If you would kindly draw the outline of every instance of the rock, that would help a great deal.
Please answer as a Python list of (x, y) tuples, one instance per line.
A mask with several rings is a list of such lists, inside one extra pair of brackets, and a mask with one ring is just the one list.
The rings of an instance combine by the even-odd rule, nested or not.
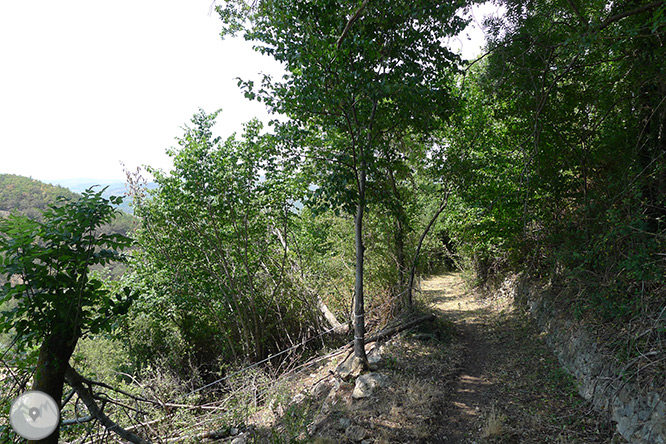
[(356, 377), (363, 371), (363, 364), (360, 358), (350, 355), (347, 359), (337, 366), (336, 373), (343, 379), (351, 378)]
[(374, 366), (376, 367), (379, 363), (382, 357), (383, 347), (381, 346), (375, 346), (367, 355), (367, 357), (369, 366)]
[(346, 429), (351, 425), (351, 421), (349, 419), (342, 417), (344, 418), (340, 418), (339, 421), (340, 426), (342, 429)]
[(247, 437), (243, 434), (240, 435), (232, 440), (231, 443), (232, 444), (247, 444)]
[(321, 425), (327, 420), (327, 416), (323, 414), (318, 414), (310, 425), (307, 426), (307, 430), (310, 435), (314, 435), (318, 429), (320, 429)]
[(367, 436), (367, 432), (364, 428), (355, 425), (351, 425), (346, 428), (345, 432), (345, 436), (352, 441), (359, 442), (363, 440)]
[(239, 429), (235, 427), (232, 427), (230, 430), (230, 435), (233, 436), (237, 435), (239, 433)]
[(371, 396), (374, 391), (377, 387), (381, 387), (387, 384), (386, 378), (382, 375), (378, 373), (370, 373), (363, 375), (359, 376), (356, 380), (356, 384), (352, 394), (352, 398), (357, 399), (365, 398)]
[(315, 398), (319, 399), (319, 398), (328, 396), (332, 388), (332, 384), (326, 381), (321, 381), (315, 385), (312, 389), (312, 394)]
[(293, 398), (292, 397), (291, 404), (295, 404), (297, 405), (304, 401), (305, 399), (305, 395), (301, 393), (297, 393)]

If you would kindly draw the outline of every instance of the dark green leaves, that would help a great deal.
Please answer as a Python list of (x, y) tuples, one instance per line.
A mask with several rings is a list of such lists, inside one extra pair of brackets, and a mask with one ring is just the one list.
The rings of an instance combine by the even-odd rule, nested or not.
[(99, 234), (97, 230), (113, 219), (115, 212), (111, 204), (121, 204), (122, 198), (103, 199), (102, 191), (94, 192), (90, 188), (78, 199), (61, 198), (43, 212), (43, 222), (38, 222), (23, 216), (12, 215), (0, 222), (0, 254), (2, 258), (0, 270), (8, 282), (0, 289), (0, 302), (14, 301), (14, 307), (0, 315), (0, 331), (8, 331), (13, 328), (21, 345), (29, 345), (56, 331), (68, 333), (78, 337), (88, 331), (98, 331), (110, 322), (113, 312), (105, 308), (115, 303), (112, 295), (105, 289), (100, 281), (90, 276), (90, 266), (103, 265), (122, 259), (120, 251), (131, 244), (130, 238), (117, 234)]

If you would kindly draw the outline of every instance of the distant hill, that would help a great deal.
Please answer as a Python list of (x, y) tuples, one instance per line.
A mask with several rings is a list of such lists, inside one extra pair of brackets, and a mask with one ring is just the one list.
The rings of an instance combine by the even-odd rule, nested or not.
[[(17, 211), (37, 220), (41, 219), (42, 211), (55, 202), (60, 195), (74, 200), (81, 195), (65, 187), (46, 183), (27, 177), (8, 174), (0, 174), (0, 217), (4, 217), (12, 211)], [(134, 231), (138, 224), (137, 219), (130, 214), (121, 211), (111, 223), (101, 227), (100, 231), (106, 233), (118, 233), (129, 236)], [(125, 268), (124, 264), (114, 263), (97, 269), (104, 272), (108, 277), (117, 278), (124, 272)], [(123, 195), (125, 191), (113, 192), (110, 186), (104, 194), (107, 198), (111, 195)], [(81, 191), (83, 191), (96, 183), (88, 182), (88, 186), (82, 185)]]
[[(27, 177), (10, 174), (0, 174), (0, 216), (16, 210), (34, 219), (40, 219), (42, 211), (55, 202), (58, 197), (62, 196), (72, 199), (77, 198), (80, 194), (62, 186), (49, 184)], [(127, 235), (133, 230), (136, 224), (135, 217), (122, 211), (111, 224), (102, 230), (111, 233), (121, 233)], [(121, 195), (125, 192), (113, 192), (110, 186), (104, 194), (107, 198), (111, 195)], [(83, 187), (80, 192), (95, 184), (91, 183), (88, 187)]]
[[(78, 178), (74, 179), (50, 180), (45, 182), (66, 188), (76, 193), (80, 193), (92, 186), (108, 187), (103, 194), (104, 198), (109, 198), (111, 196), (123, 196), (127, 191), (125, 182), (117, 180), (102, 180), (86, 178)], [(123, 211), (129, 214), (134, 213), (127, 199), (119, 208)], [(150, 182), (146, 185), (148, 189), (153, 189), (157, 187), (157, 183)]]
[(27, 177), (9, 174), (0, 174), (0, 211), (4, 212), (8, 212), (12, 210), (17, 210), (32, 218), (37, 218), (41, 215), (41, 211), (54, 202), (58, 196), (62, 196), (70, 198), (75, 198), (77, 194), (64, 187), (47, 184)]

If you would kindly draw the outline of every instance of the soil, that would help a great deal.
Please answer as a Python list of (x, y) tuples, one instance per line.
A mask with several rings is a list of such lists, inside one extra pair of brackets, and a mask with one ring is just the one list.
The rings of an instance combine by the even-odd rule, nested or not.
[(460, 275), (448, 274), (425, 280), (422, 285), (424, 300), (430, 300), (435, 312), (453, 322), (459, 340), (463, 347), (461, 364), (448, 396), (443, 400), (441, 416), (428, 442), (455, 443), (594, 443), (624, 442), (614, 435), (612, 425), (591, 409), (577, 393), (574, 381), (560, 367), (537, 330), (524, 315), (514, 308), (511, 301), (484, 297), (466, 289)]

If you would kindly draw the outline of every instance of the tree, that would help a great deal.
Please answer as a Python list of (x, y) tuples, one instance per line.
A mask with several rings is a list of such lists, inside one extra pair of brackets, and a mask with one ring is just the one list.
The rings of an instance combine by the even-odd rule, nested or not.
[[(666, 29), (666, 2), (618, 1), (561, 2), (505, 0), (506, 16), (490, 23), (488, 53), (466, 77), (464, 96), (467, 105), (457, 131), (449, 136), (448, 158), (465, 166), (455, 198), (460, 223), (451, 225), (459, 241), (488, 261), (479, 268), (481, 278), (491, 266), (527, 267), (541, 273), (553, 273), (581, 296), (579, 308), (602, 318), (629, 319), (633, 316), (644, 318), (649, 305), (661, 307), (660, 293), (665, 288), (663, 276), (664, 221), (666, 217), (666, 131), (666, 78), (661, 60), (666, 56), (662, 38)], [(455, 155), (467, 149), (466, 156)]]
[(356, 261), (354, 316), (354, 355), (363, 365), (367, 364), (364, 346), (364, 263), (363, 220), (369, 197), (369, 188), (382, 172), (377, 161), (390, 139), (410, 131), (420, 134), (433, 131), (453, 109), (451, 77), (457, 70), (459, 59), (446, 46), (446, 40), (460, 31), (466, 22), (455, 13), (467, 2), (397, 1), (385, 2), (325, 0), (314, 2), (287, 0), (264, 0), (249, 6), (241, 0), (226, 2), (217, 9), (225, 24), (224, 33), (233, 34), (245, 28), (245, 38), (256, 43), (256, 49), (283, 63), (288, 74), (279, 81), (265, 75), (258, 90), (252, 81), (240, 82), (247, 97), (264, 101), (272, 112), (286, 114), (291, 120), (278, 126), (278, 133), (290, 137), (296, 136), (294, 154), (311, 163), (318, 195), (354, 214)]
[[(94, 334), (109, 328), (116, 316), (126, 312), (131, 301), (129, 293), (111, 294), (99, 279), (90, 273), (90, 268), (98, 264), (103, 265), (124, 259), (119, 251), (131, 245), (130, 239), (120, 234), (100, 234), (97, 230), (104, 224), (112, 220), (116, 211), (111, 204), (119, 204), (122, 199), (114, 196), (109, 200), (102, 198), (102, 191), (95, 192), (88, 188), (79, 199), (60, 198), (42, 213), (42, 223), (14, 213), (0, 222), (0, 271), (8, 280), (0, 289), (0, 305), (14, 300), (13, 309), (0, 313), (0, 332), (10, 332), (15, 336), (16, 346), (19, 350), (39, 345), (39, 353), (33, 380), (33, 389), (47, 393), (57, 402), (61, 402), (66, 372), (69, 368), (69, 361), (79, 339), (87, 334)], [(58, 443), (59, 428), (40, 443)]]
[(304, 301), (291, 276), (291, 228), (295, 214), (292, 209), (293, 199), (298, 199), (297, 186), (285, 162), (277, 163), (279, 153), (270, 135), (260, 135), (262, 127), (256, 120), (247, 124), (242, 137), (232, 136), (224, 140), (211, 135), (217, 113), (208, 114), (202, 111), (195, 115), (179, 142), (180, 147), (169, 152), (174, 160), (174, 169), (168, 173), (151, 170), (159, 187), (136, 210), (143, 223), (138, 238), (142, 251), (135, 270), (151, 295), (140, 301), (144, 309), (163, 317), (168, 324), (175, 324), (189, 347), (194, 365), (204, 371), (217, 372), (220, 365), (243, 359), (260, 360), (294, 343), (294, 337), (304, 337), (314, 330), (315, 304)]

